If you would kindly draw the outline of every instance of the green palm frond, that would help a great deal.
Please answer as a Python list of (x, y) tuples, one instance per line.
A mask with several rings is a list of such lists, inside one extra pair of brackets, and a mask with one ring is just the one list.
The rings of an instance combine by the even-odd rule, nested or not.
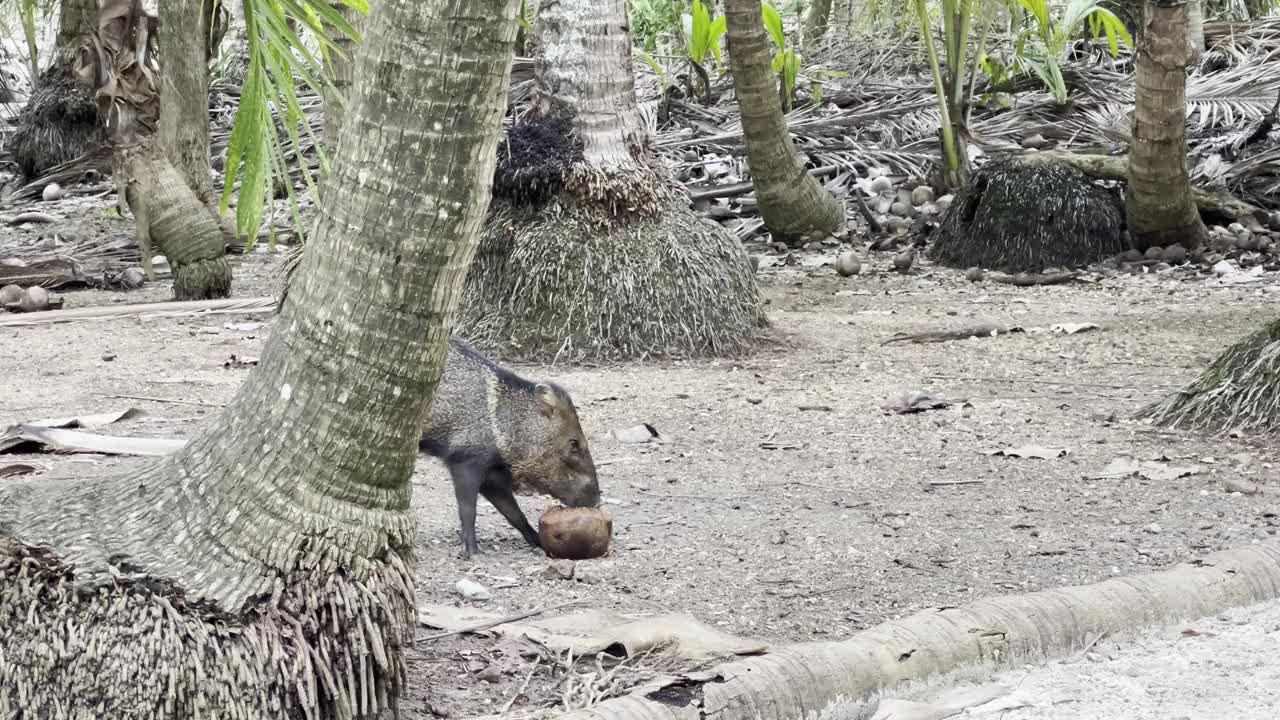
[[(243, 0), (248, 56), (248, 64), (240, 100), (228, 146), (225, 178), (221, 202), (224, 212), (229, 206), (238, 181), (239, 189), (236, 211), (237, 233), (253, 242), (264, 219), (266, 207), (279, 177), (285, 177), (292, 158), (302, 170), (303, 181), (313, 198), (318, 195), (309, 165), (303, 161), (303, 135), (319, 150), (322, 172), (327, 170), (327, 159), (299, 101), (299, 82), (318, 95), (332, 88), (322, 68), (322, 58), (339, 51), (333, 40), (337, 32), (359, 42), (359, 34), (332, 4), (337, 2), (367, 15), (367, 0)], [(299, 207), (290, 181), (281, 182), (287, 194), (297, 236), (303, 238)], [(287, 147), (277, 131), (274, 119), (278, 119), (287, 133)], [(318, 45), (318, 52), (310, 50), (303, 36)]]

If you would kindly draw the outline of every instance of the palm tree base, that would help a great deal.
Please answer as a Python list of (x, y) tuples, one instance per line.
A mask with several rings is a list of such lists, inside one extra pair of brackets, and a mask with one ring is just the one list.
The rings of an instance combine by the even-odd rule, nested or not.
[(1155, 425), (1216, 433), (1240, 431), (1250, 434), (1273, 433), (1280, 428), (1280, 321), (1271, 321), (1267, 325), (1233, 344), (1220, 355), (1193, 381), (1176, 392), (1144, 407), (1135, 414), (1136, 419), (1150, 419)]
[(683, 199), (670, 200), (662, 213), (614, 216), (598, 205), (566, 193), (541, 208), (518, 208), (496, 199), (471, 268), (456, 322), (457, 331), (481, 348), (509, 359), (628, 359), (650, 357), (734, 356), (748, 352), (767, 323), (751, 263), (740, 243), (717, 225), (696, 218)]
[(977, 267), (1013, 272), (1037, 272), (1049, 267), (1069, 268), (1083, 266), (1123, 252), (1126, 248), (1122, 234), (1125, 216), (1122, 201), (1117, 192), (1095, 185), (1087, 175), (1072, 167), (1059, 165), (1025, 164), (1013, 159), (992, 161), (974, 172), (966, 186), (957, 193), (933, 239), (930, 256), (941, 265), (960, 268)]

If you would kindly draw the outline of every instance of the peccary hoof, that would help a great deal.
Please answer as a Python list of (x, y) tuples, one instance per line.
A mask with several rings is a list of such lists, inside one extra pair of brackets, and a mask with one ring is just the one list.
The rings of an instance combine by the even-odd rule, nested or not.
[(591, 559), (603, 556), (608, 552), (612, 531), (612, 519), (603, 508), (554, 507), (545, 512), (539, 519), (539, 535), (542, 546), (548, 557), (575, 560)]

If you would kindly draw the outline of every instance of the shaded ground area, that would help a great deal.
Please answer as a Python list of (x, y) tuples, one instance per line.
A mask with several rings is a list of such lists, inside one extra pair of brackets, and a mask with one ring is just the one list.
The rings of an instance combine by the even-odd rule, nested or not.
[[(493, 599), (473, 604), (497, 613), (515, 613), (572, 599), (636, 615), (684, 610), (720, 630), (773, 642), (832, 639), (923, 608), (1149, 570), (1275, 534), (1280, 525), (1274, 450), (1245, 438), (1209, 439), (1149, 429), (1122, 419), (1146, 401), (1187, 381), (1229, 342), (1274, 316), (1276, 285), (1272, 279), (1234, 287), (1164, 275), (1118, 277), (1091, 284), (1027, 289), (965, 282), (959, 273), (923, 265), (911, 276), (884, 273), (888, 258), (875, 258), (879, 272), (841, 280), (829, 269), (762, 272), (778, 343), (748, 361), (518, 369), (564, 382), (576, 398), (615, 522), (615, 551), (606, 559), (579, 564), (575, 580), (548, 579), (544, 556), (528, 548), (491, 507), (482, 506), (478, 529), (483, 553), (473, 563), (460, 560), (455, 505), (442, 467), (424, 458), (415, 473), (415, 504), (420, 511), (419, 602), (463, 604), (453, 585), (466, 576), (488, 587)], [(105, 433), (186, 437), (235, 392), (246, 371), (223, 363), (259, 354), (270, 316), (220, 315), (198, 318), (82, 322), (0, 331), (0, 424), (134, 406), (147, 414), (107, 427)], [(409, 717), (495, 713), (521, 688), (533, 659), (508, 655), (492, 637), (456, 636), (422, 643), (413, 650)], [(880, 344), (894, 333), (958, 328), (980, 322), (1033, 327), (1093, 321), (1103, 328), (1078, 334), (1030, 333), (934, 344)], [(127, 472), (143, 459), (41, 455), (4, 458), (41, 465), (47, 477)], [(552, 661), (541, 661), (513, 710), (562, 703), (566, 672)], [(909, 415), (883, 415), (879, 404), (911, 388), (934, 390), (972, 405)], [(1120, 457), (1197, 470), (1181, 477), (1088, 479)], [(67, 307), (166, 299), (168, 288), (161, 283), (130, 294), (88, 291), (66, 294)], [(238, 297), (267, 293), (268, 256), (236, 258)], [(608, 433), (643, 422), (656, 426), (665, 442), (627, 445)], [(986, 455), (984, 451), (1027, 446), (1067, 449), (1065, 456), (1039, 459)], [(1251, 496), (1223, 491), (1225, 480), (1259, 482), (1266, 492)], [(550, 501), (521, 499), (532, 521)]]

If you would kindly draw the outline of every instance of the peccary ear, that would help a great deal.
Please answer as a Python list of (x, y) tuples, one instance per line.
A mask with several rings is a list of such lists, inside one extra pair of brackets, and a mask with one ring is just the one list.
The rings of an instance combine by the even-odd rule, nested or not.
[(535, 386), (534, 393), (539, 401), (539, 409), (542, 414), (546, 416), (550, 416), (556, 411), (560, 404), (560, 398), (551, 386), (544, 383), (539, 383)]

